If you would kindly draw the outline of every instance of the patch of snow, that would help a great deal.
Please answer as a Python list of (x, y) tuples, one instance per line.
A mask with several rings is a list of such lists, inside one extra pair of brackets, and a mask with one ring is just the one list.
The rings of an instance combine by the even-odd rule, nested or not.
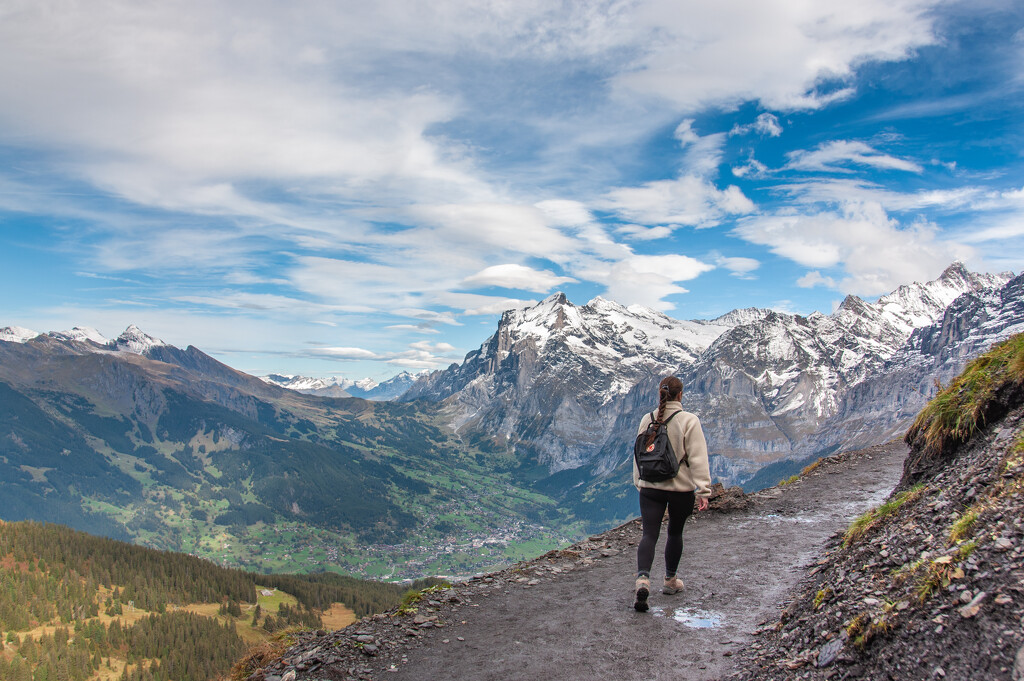
[(59, 340), (64, 340), (82, 342), (91, 342), (103, 346), (109, 345), (111, 340), (102, 335), (99, 331), (91, 327), (81, 327), (77, 326), (70, 330), (55, 332), (50, 332), (48, 335)]
[(0, 341), (20, 343), (25, 343), (41, 334), (26, 328), (18, 326), (7, 326), (0, 329)]
[(20, 343), (24, 343), (40, 335), (39, 333), (23, 327), (17, 326), (7, 326), (0, 329), (0, 341)]
[(144, 333), (141, 329), (132, 323), (113, 343), (114, 347), (117, 351), (126, 352), (143, 355), (149, 350), (155, 347), (167, 346), (168, 344), (161, 340)]

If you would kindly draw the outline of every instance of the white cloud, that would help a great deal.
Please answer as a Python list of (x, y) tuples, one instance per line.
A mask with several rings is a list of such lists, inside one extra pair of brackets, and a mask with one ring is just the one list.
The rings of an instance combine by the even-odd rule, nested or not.
[(569, 227), (586, 225), (592, 222), (593, 216), (583, 203), (571, 200), (545, 200), (534, 205), (542, 211), (548, 225), (553, 226), (565, 226)]
[(746, 164), (731, 167), (731, 171), (734, 176), (741, 178), (749, 176), (753, 178), (758, 178), (763, 177), (768, 174), (768, 168), (762, 163), (751, 157)]
[(548, 270), (542, 271), (518, 264), (511, 263), (488, 267), (463, 280), (463, 287), (481, 287), (492, 286), (526, 290), (538, 293), (544, 293), (559, 285), (578, 281), (570, 277), (559, 276)]
[(761, 263), (756, 259), (745, 257), (728, 257), (720, 256), (715, 259), (716, 265), (725, 269), (729, 270), (732, 275), (746, 279), (753, 279), (752, 272), (759, 268)]
[(209, 295), (180, 295), (173, 298), (178, 301), (212, 307), (245, 311), (285, 311), (305, 314), (329, 312), (370, 312), (374, 308), (364, 305), (325, 305), (292, 297), (275, 294), (238, 291), (222, 291)]
[(717, 133), (701, 136), (693, 128), (693, 119), (685, 119), (677, 127), (674, 132), (674, 137), (679, 141), (684, 152), (682, 163), (683, 170), (682, 174), (704, 177), (712, 177), (718, 175), (718, 167), (721, 162), (723, 153), (722, 149), (727, 137), (724, 133)]
[(933, 208), (948, 210), (968, 209), (979, 210), (984, 208), (983, 199), (992, 194), (978, 187), (963, 187), (948, 189), (900, 192), (885, 188), (871, 182), (850, 178), (815, 178), (807, 181), (776, 186), (776, 191), (784, 192), (804, 204), (877, 203), (887, 210), (905, 212)]
[(394, 314), (423, 320), (428, 322), (445, 324), (455, 326), (461, 325), (451, 312), (425, 309), (407, 308), (401, 308), (393, 310)]
[(507, 310), (518, 309), (535, 304), (537, 300), (529, 300), (467, 293), (451, 292), (446, 292), (438, 296), (438, 303), (461, 310), (463, 314), (472, 316), (500, 314)]
[(795, 170), (833, 172), (850, 172), (849, 168), (843, 168), (839, 164), (854, 164), (882, 170), (896, 170), (921, 174), (924, 170), (918, 163), (878, 152), (864, 142), (837, 140), (821, 144), (814, 151), (799, 150), (786, 153), (789, 160), (785, 168)]
[(617, 227), (616, 231), (633, 240), (646, 241), (664, 238), (672, 234), (672, 229), (664, 226), (647, 227), (647, 226), (632, 224), (625, 224)]
[(815, 270), (809, 272), (797, 280), (797, 285), (803, 288), (812, 288), (819, 285), (829, 288), (836, 288), (836, 282), (830, 277), (823, 276), (819, 271)]
[(765, 112), (759, 115), (755, 121), (754, 128), (758, 133), (772, 137), (777, 137), (782, 135), (783, 129), (777, 117), (770, 113)]
[(688, 5), (683, 13), (672, 0), (653, 0), (639, 4), (631, 21), (639, 33), (654, 32), (631, 70), (618, 76), (614, 82), (624, 96), (647, 96), (665, 99), (683, 111), (696, 111), (712, 105), (732, 105), (753, 99), (774, 110), (814, 109), (849, 94), (845, 89), (822, 89), (823, 82), (848, 82), (856, 66), (870, 60), (892, 61), (907, 58), (915, 48), (935, 42), (930, 4), (913, 0), (866, 0), (855, 3), (786, 3), (738, 0)]
[(446, 365), (454, 359), (462, 359), (457, 355), (451, 355), (457, 348), (446, 342), (432, 343), (428, 341), (418, 341), (408, 344), (407, 350), (388, 352), (375, 352), (364, 348), (354, 347), (322, 347), (307, 351), (310, 356), (334, 360), (384, 362), (388, 364), (417, 368), (438, 368)]
[(684, 255), (671, 254), (656, 256), (636, 255), (615, 263), (596, 264), (585, 275), (590, 279), (606, 285), (606, 297), (624, 304), (637, 304), (664, 311), (673, 309), (674, 305), (663, 299), (670, 295), (686, 293), (686, 289), (676, 283), (693, 279), (705, 272), (712, 270), (714, 266)]
[[(841, 213), (826, 211), (809, 214), (776, 214), (741, 219), (733, 234), (750, 242), (768, 247), (772, 252), (806, 267), (823, 268), (842, 266), (848, 276), (837, 284), (842, 292), (868, 296), (885, 293), (908, 281), (924, 281), (935, 277), (953, 260), (970, 260), (974, 255), (973, 249), (957, 242), (940, 240), (937, 228), (927, 224), (916, 224), (905, 227), (890, 219), (879, 204), (846, 205)], [(813, 276), (805, 282), (815, 282)]]
[(735, 125), (729, 134), (732, 135), (742, 135), (750, 133), (752, 131), (764, 136), (773, 137), (777, 137), (781, 135), (783, 130), (778, 118), (774, 115), (765, 111), (757, 117), (753, 123), (746, 125)]
[(379, 354), (363, 348), (353, 347), (324, 347), (311, 351), (312, 354), (317, 355), (327, 356), (333, 359), (352, 360), (379, 359)]
[(411, 324), (395, 324), (386, 326), (385, 328), (393, 330), (409, 331), (417, 333), (430, 334), (440, 334), (439, 330), (426, 324), (413, 325)]
[(454, 351), (455, 347), (446, 342), (432, 343), (425, 341), (420, 341), (409, 344), (409, 347), (416, 350), (433, 353), (446, 353)]
[(736, 185), (720, 190), (707, 180), (694, 175), (686, 175), (673, 180), (653, 181), (637, 187), (622, 187), (611, 190), (597, 205), (629, 221), (649, 225), (685, 225), (697, 227), (709, 227), (717, 225), (725, 216), (748, 213), (754, 211), (754, 205)]
[(410, 207), (409, 212), (412, 218), (419, 223), (433, 227), (428, 237), (459, 248), (474, 245), (484, 249), (494, 249), (556, 259), (572, 253), (579, 247), (574, 240), (559, 230), (549, 226), (544, 213), (536, 207), (505, 203), (475, 203), (470, 204), (422, 205)]

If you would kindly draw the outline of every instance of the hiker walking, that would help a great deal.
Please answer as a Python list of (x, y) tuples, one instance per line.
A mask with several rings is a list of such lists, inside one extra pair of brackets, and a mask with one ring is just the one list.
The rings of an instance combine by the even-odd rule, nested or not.
[(637, 573), (634, 608), (641, 613), (647, 611), (650, 588), (650, 573), (665, 511), (669, 513), (668, 534), (665, 549), (665, 576), (662, 590), (665, 595), (679, 593), (683, 588), (683, 581), (676, 575), (683, 548), (682, 534), (685, 522), (695, 508), (701, 511), (707, 509), (711, 483), (706, 442), (697, 416), (683, 410), (680, 401), (683, 389), (682, 381), (673, 375), (662, 379), (659, 385), (659, 404), (656, 410), (645, 415), (640, 424), (634, 450), (633, 481), (638, 490), (643, 532), (637, 553)]

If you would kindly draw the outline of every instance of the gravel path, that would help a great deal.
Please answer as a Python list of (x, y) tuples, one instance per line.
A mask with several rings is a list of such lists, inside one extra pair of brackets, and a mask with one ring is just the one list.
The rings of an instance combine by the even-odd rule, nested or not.
[[(899, 480), (907, 448), (900, 441), (828, 459), (798, 482), (756, 494), (748, 510), (698, 515), (687, 524), (681, 574), (688, 588), (681, 594), (666, 597), (656, 588), (651, 596), (651, 612), (640, 614), (631, 609), (636, 547), (640, 532), (638, 520), (594, 538), (608, 555), (578, 568), (559, 572), (557, 556), (533, 562), (538, 571), (544, 569), (543, 578), (471, 583), (472, 595), (445, 616), (446, 627), (432, 630), (404, 650), (404, 660), (377, 658), (373, 678), (424, 680), (531, 680), (550, 678), (627, 680), (718, 679), (732, 670), (732, 654), (747, 645), (760, 622), (776, 616), (783, 599), (817, 557), (827, 537), (845, 528), (851, 519), (882, 502)], [(661, 580), (663, 533), (652, 577), (656, 587)]]

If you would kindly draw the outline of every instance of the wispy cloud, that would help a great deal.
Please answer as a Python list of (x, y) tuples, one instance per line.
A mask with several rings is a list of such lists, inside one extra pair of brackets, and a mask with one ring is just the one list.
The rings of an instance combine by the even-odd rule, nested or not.
[(921, 173), (923, 169), (918, 163), (879, 152), (863, 142), (854, 141), (838, 140), (824, 143), (812, 151), (800, 150), (787, 153), (789, 160), (785, 168), (793, 170), (828, 172), (852, 172), (843, 165), (850, 164), (864, 166), (882, 170), (896, 170), (915, 173)]

